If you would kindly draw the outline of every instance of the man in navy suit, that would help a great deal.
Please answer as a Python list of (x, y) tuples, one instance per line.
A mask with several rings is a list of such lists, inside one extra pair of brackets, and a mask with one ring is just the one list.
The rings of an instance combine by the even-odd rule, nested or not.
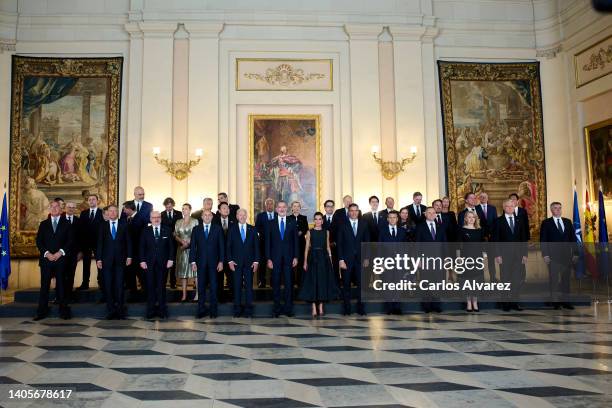
[(483, 212), (479, 205), (477, 205), (476, 195), (471, 192), (465, 194), (464, 198), (465, 204), (465, 208), (459, 212), (458, 217), (458, 227), (459, 229), (464, 226), (464, 220), (466, 212), (475, 212), (479, 219), (480, 225), (482, 229), (486, 232), (488, 228), (487, 218), (485, 217)]
[(211, 318), (216, 318), (218, 314), (217, 309), (217, 272), (223, 271), (223, 264), (225, 257), (225, 246), (223, 230), (221, 226), (212, 222), (213, 218), (213, 213), (209, 210), (204, 210), (202, 214), (202, 219), (203, 223), (193, 228), (192, 232), (189, 256), (189, 260), (193, 271), (197, 272), (198, 295), (199, 297), (196, 318), (202, 318), (207, 314), (206, 303), (206, 287), (210, 284), (210, 291), (209, 310)]
[[(498, 217), (497, 210), (495, 206), (488, 203), (489, 198), (487, 192), (480, 192), (479, 199), (480, 203), (477, 207), (481, 210), (487, 223), (487, 227), (484, 231), (486, 241), (491, 241), (492, 232), (496, 221)], [(496, 267), (493, 255), (487, 257), (490, 280), (492, 282), (497, 281), (496, 274)]]
[(525, 268), (528, 253), (526, 224), (520, 218), (516, 216), (513, 199), (506, 199), (503, 206), (504, 212), (497, 220), (494, 225), (492, 237), (493, 241), (500, 244), (495, 246), (495, 261), (500, 267), (500, 280), (504, 283), (510, 283), (511, 287), (511, 292), (506, 297), (507, 302), (502, 302), (502, 310), (507, 311), (514, 309), (521, 312), (522, 308), (517, 304), (517, 301), (521, 286), (525, 278)]
[[(136, 209), (136, 213), (133, 217), (133, 221), (135, 228), (145, 228), (149, 224), (150, 220), (150, 215), (153, 208), (152, 204), (144, 200), (145, 196), (145, 192), (142, 186), (137, 186), (134, 190), (134, 200), (132, 200)], [(127, 217), (126, 213), (121, 213), (121, 220), (124, 221)]]
[(338, 208), (340, 209), (335, 210), (332, 220), (330, 235), (332, 235), (336, 233), (341, 225), (348, 221), (349, 217), (349, 207), (353, 202), (352, 196), (346, 194), (343, 198), (343, 208)]
[[(260, 256), (259, 251), (259, 241), (258, 234), (255, 227), (246, 223), (247, 212), (244, 208), (237, 211), (237, 222), (230, 227), (228, 232), (227, 247), (227, 258), (229, 266), (233, 274), (234, 313), (234, 317), (240, 317), (242, 313), (246, 317), (252, 317), (253, 311), (252, 300), (253, 302), (253, 276), (258, 270)], [(245, 290), (245, 305), (243, 311), (241, 305), (242, 291), (243, 283)]]
[(82, 253), (80, 250), (80, 245), (78, 241), (78, 237), (80, 232), (80, 224), (78, 216), (76, 215), (77, 209), (76, 203), (70, 201), (65, 204), (66, 214), (63, 216), (70, 226), (73, 239), (71, 248), (69, 248), (68, 255), (66, 259), (66, 269), (64, 275), (64, 284), (65, 296), (68, 302), (74, 302), (73, 291), (75, 274), (78, 261), (82, 258)]
[(523, 228), (526, 233), (527, 241), (531, 239), (530, 232), (530, 224), (529, 217), (527, 211), (523, 208), (519, 206), (519, 197), (517, 193), (512, 193), (507, 197), (512, 200), (514, 207), (514, 211), (515, 215), (523, 224)]
[(349, 217), (339, 228), (337, 235), (338, 256), (339, 260), (339, 268), (341, 269), (344, 307), (343, 311), (344, 315), (351, 315), (351, 282), (353, 279), (356, 283), (358, 293), (357, 308), (357, 313), (364, 315), (366, 314), (364, 305), (361, 300), (361, 273), (363, 265), (363, 261), (361, 255), (361, 243), (370, 241), (369, 226), (363, 220), (359, 220), (359, 209), (357, 204), (349, 204)]
[[(78, 235), (81, 246), (83, 269), (83, 274), (82, 283), (76, 290), (89, 290), (91, 260), (95, 259), (94, 254), (97, 247), (97, 242), (99, 227), (104, 222), (102, 209), (98, 208), (98, 196), (95, 194), (89, 194), (87, 200), (89, 208), (81, 212), (79, 218), (79, 233)], [(102, 290), (103, 286), (102, 280), (102, 274), (99, 269), (97, 275), (98, 286)]]
[(404, 208), (408, 208), (409, 214), (409, 219), (414, 221), (416, 225), (423, 223), (425, 220), (425, 212), (427, 208), (426, 206), (422, 204), (422, 197), (423, 199), (422, 193), (416, 191), (413, 195), (413, 203)]
[[(385, 243), (396, 243), (407, 242), (407, 236), (405, 228), (398, 227), (399, 216), (399, 212), (395, 210), (388, 211), (386, 221), (382, 223), (379, 228), (378, 238), (378, 242)], [(391, 314), (402, 315), (401, 302), (385, 302), (385, 307), (387, 314)]]
[(267, 269), (266, 265), (267, 261), (265, 257), (265, 241), (266, 229), (268, 222), (274, 219), (276, 215), (274, 208), (275, 200), (271, 198), (267, 198), (264, 203), (264, 211), (263, 211), (256, 215), (255, 227), (257, 231), (259, 240), (259, 264), (260, 266), (257, 271), (257, 280), (259, 288), (266, 288), (266, 275)]
[(549, 285), (551, 298), (560, 297), (566, 301), (553, 303), (555, 309), (565, 308), (570, 309), (575, 308), (567, 301), (570, 291), (570, 277), (574, 251), (573, 245), (576, 241), (576, 237), (572, 221), (566, 218), (562, 217), (562, 205), (558, 202), (553, 202), (550, 206), (552, 216), (542, 221), (540, 231), (540, 239), (543, 258), (549, 269)]
[(385, 204), (386, 208), (384, 210), (380, 211), (380, 218), (384, 220), (386, 220), (389, 213), (394, 210), (395, 201), (393, 197), (389, 196), (385, 198)]
[(443, 207), (441, 199), (437, 199), (432, 202), (432, 206), (436, 213), (435, 223), (441, 228), (444, 229), (447, 240), (450, 240), (450, 236), (454, 235), (452, 229), (454, 227), (450, 216), (448, 213), (443, 213), (442, 211)]
[(335, 208), (335, 203), (332, 199), (327, 199), (323, 205), (324, 209), (323, 222), (323, 228), (329, 232), (330, 247), (332, 254), (332, 262), (337, 285), (340, 286), (340, 277), (338, 264), (337, 249), (336, 238), (332, 226)]
[(96, 258), (97, 267), (102, 271), (107, 311), (106, 319), (125, 319), (126, 313), (124, 302), (124, 275), (125, 267), (131, 265), (132, 261), (132, 243), (128, 233), (127, 223), (118, 221), (119, 210), (116, 206), (112, 205), (107, 208), (108, 221), (104, 221), (99, 228), (97, 243)]
[[(161, 215), (162, 217), (162, 225), (164, 225), (173, 233), (177, 221), (183, 218), (181, 211), (175, 210), (175, 202), (172, 197), (168, 197), (164, 199), (163, 204), (165, 208)], [(170, 289), (176, 289), (176, 279), (175, 266), (171, 267), (173, 268), (168, 269), (167, 274), (169, 277)]]
[[(422, 251), (427, 256), (434, 257), (443, 256), (445, 251), (441, 243), (447, 242), (446, 230), (443, 226), (439, 226), (436, 222), (437, 213), (433, 207), (427, 207), (425, 211), (425, 221), (417, 225), (415, 234), (417, 242), (427, 243), (422, 247)], [(446, 271), (443, 269), (433, 269), (435, 270), (420, 271), (419, 279), (431, 282), (440, 282), (445, 279)], [(425, 313), (435, 312), (440, 313), (441, 309), (440, 302), (438, 298), (434, 296), (426, 295), (422, 303), (422, 307)], [(440, 246), (433, 246), (432, 243), (440, 243)]]
[(362, 219), (366, 222), (370, 229), (370, 237), (373, 242), (378, 241), (378, 237), (379, 229), (380, 224), (386, 220), (382, 218), (382, 212), (378, 210), (379, 204), (379, 198), (374, 195), (369, 198), (370, 211), (363, 214)]
[(40, 254), (39, 259), (39, 263), (41, 274), (41, 286), (39, 296), (39, 301), (37, 313), (34, 319), (37, 321), (45, 318), (48, 314), (48, 305), (50, 284), (52, 275), (56, 276), (56, 293), (60, 316), (64, 319), (70, 319), (71, 315), (65, 294), (64, 281), (64, 275), (66, 267), (67, 258), (70, 248), (74, 248), (72, 242), (74, 238), (72, 230), (66, 219), (61, 216), (61, 206), (59, 202), (55, 201), (50, 203), (50, 217), (40, 223), (36, 238), (36, 244)]
[(292, 274), (292, 269), (298, 265), (299, 247), (297, 227), (287, 216), (287, 203), (281, 200), (277, 204), (276, 210), (278, 214), (274, 220), (269, 221), (266, 238), (266, 255), (268, 266), (272, 271), (272, 282), (274, 302), (273, 316), (278, 318), (281, 313), (280, 296), (281, 276), (284, 284), (284, 313), (289, 317), (293, 316), (293, 310), (292, 293), (293, 289)]
[(166, 284), (167, 270), (173, 266), (176, 255), (173, 232), (166, 226), (161, 224), (161, 213), (153, 210), (150, 214), (150, 225), (143, 230), (140, 239), (140, 247), (139, 251), (140, 263), (140, 267), (145, 271), (147, 286), (147, 307), (146, 318), (151, 319), (156, 315), (163, 319), (168, 318), (168, 313), (166, 301)]
[(237, 211), (240, 207), (239, 205), (235, 204), (230, 204), (229, 201), (227, 193), (223, 192), (219, 192), (221, 193), (218, 193), (218, 206), (217, 217), (221, 216), (220, 215), (219, 205), (223, 203), (226, 203), (229, 207), (229, 217), (232, 222), (236, 222), (236, 217)]

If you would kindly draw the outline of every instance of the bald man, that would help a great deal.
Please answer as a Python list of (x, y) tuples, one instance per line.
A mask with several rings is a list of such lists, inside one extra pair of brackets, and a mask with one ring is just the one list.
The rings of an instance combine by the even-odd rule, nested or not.
[[(137, 212), (133, 215), (132, 222), (134, 227), (141, 228), (145, 228), (150, 220), (150, 215), (153, 208), (152, 203), (145, 201), (145, 192), (144, 187), (138, 186), (134, 188), (134, 199), (129, 201), (133, 202)], [(121, 217), (121, 221), (126, 221), (127, 217), (126, 213), (122, 212)]]

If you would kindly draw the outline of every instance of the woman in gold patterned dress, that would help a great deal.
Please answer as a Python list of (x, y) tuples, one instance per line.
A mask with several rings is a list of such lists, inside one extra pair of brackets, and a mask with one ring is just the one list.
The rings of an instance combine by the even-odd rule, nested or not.
[(193, 228), (198, 225), (198, 221), (191, 217), (191, 205), (187, 203), (182, 206), (182, 211), (183, 219), (176, 222), (174, 236), (177, 242), (176, 269), (177, 278), (181, 279), (183, 292), (181, 302), (187, 302), (187, 279), (194, 278), (194, 286), (196, 293), (194, 301), (198, 301), (197, 286), (197, 273), (192, 271), (192, 269), (189, 263), (189, 249), (191, 236)]

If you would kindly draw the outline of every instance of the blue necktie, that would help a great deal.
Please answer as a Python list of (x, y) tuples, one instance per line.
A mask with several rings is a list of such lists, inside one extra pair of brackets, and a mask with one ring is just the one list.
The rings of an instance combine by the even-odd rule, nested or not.
[(284, 218), (281, 218), (280, 226), (280, 230), (281, 240), (285, 239), (284, 238), (285, 228)]
[(111, 230), (111, 234), (114, 241), (116, 237), (116, 231), (117, 233), (116, 229), (115, 222), (112, 222)]
[(241, 234), (242, 242), (244, 243), (246, 239), (246, 236), (244, 224), (241, 227)]
[(205, 227), (205, 238), (208, 239), (209, 233), (209, 227), (207, 224)]
[(268, 215), (268, 219), (271, 220), (273, 219), (273, 216), (270, 212)]
[(355, 238), (357, 235), (357, 223), (353, 221), (352, 226), (353, 224), (353, 231)]

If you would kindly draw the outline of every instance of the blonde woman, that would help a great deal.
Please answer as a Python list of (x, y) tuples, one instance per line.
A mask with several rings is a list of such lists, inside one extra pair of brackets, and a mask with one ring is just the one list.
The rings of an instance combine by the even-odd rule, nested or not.
[[(484, 240), (484, 234), (479, 222), (479, 218), (475, 211), (466, 211), (464, 218), (464, 224), (460, 229), (458, 233), (458, 239), (462, 244), (461, 256), (466, 257), (475, 258), (482, 257), (483, 249), (481, 244)], [(462, 283), (469, 279), (477, 282), (484, 282), (484, 268), (478, 268), (476, 267), (470, 270), (465, 270), (460, 276)], [(472, 294), (468, 294), (466, 301), (466, 311), (471, 312), (479, 312), (477, 297)]]
[(194, 302), (198, 300), (197, 285), (197, 273), (193, 271), (189, 262), (189, 250), (191, 237), (193, 228), (198, 225), (198, 221), (190, 216), (192, 208), (188, 202), (182, 205), (182, 212), (183, 218), (177, 221), (175, 225), (174, 237), (177, 242), (176, 271), (176, 277), (182, 281), (182, 295), (181, 302), (187, 302), (187, 283), (189, 279), (193, 278), (196, 291)]

